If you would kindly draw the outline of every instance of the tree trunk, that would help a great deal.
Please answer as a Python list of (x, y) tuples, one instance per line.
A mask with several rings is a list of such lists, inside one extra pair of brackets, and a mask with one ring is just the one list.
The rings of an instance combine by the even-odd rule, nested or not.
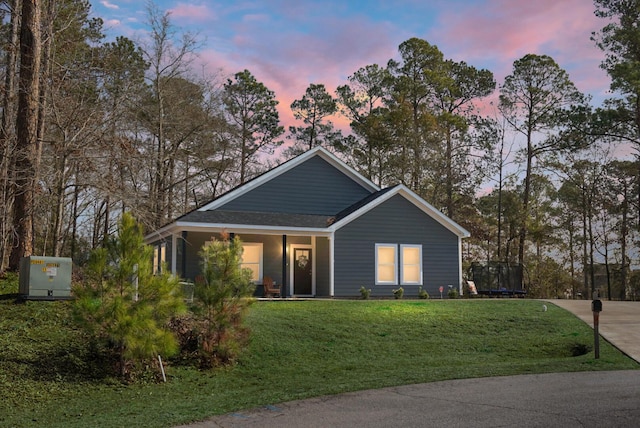
[(63, 150), (57, 163), (59, 163), (58, 168), (55, 187), (55, 206), (53, 230), (53, 237), (52, 242), (55, 257), (60, 257), (62, 249), (63, 237), (64, 210), (66, 203), (65, 186), (67, 179), (67, 157)]
[(527, 136), (527, 160), (524, 192), (523, 197), (522, 220), (520, 228), (519, 237), (518, 258), (518, 262), (523, 269), (524, 267), (525, 244), (526, 240), (529, 214), (529, 205), (531, 182), (532, 168), (533, 158), (534, 156), (532, 142), (532, 131), (529, 129)]
[(18, 271), (21, 258), (33, 254), (33, 213), (34, 207), (35, 179), (38, 168), (37, 160), (38, 148), (37, 134), (38, 130), (38, 119), (40, 64), (41, 50), (40, 19), (40, 0), (24, 0), (22, 6), (22, 19), (20, 39), (21, 45), (20, 54), (21, 58), (20, 65), (18, 109), (16, 124), (17, 135), (15, 168), (16, 180), (16, 190), (13, 214), (13, 221), (16, 238), (10, 257), (9, 270)]
[(621, 299), (629, 299), (631, 296), (631, 288), (628, 280), (627, 269), (627, 258), (626, 254), (627, 250), (628, 220), (628, 211), (629, 207), (628, 200), (628, 190), (627, 181), (623, 178), (623, 193), (622, 208), (622, 217), (620, 230), (621, 258), (621, 280), (622, 284)]
[(449, 126), (446, 133), (446, 160), (445, 158), (446, 166), (446, 200), (447, 214), (449, 218), (454, 219), (453, 188), (453, 161), (452, 132)]
[(11, 19), (10, 24), (11, 32), (8, 46), (6, 48), (7, 53), (5, 77), (5, 87), (1, 122), (0, 127), (0, 185), (2, 190), (0, 204), (0, 208), (5, 214), (0, 221), (0, 272), (4, 271), (7, 265), (9, 250), (12, 240), (12, 218), (9, 214), (13, 209), (13, 199), (14, 195), (13, 180), (11, 176), (11, 171), (15, 161), (14, 157), (15, 145), (15, 112), (17, 94), (16, 83), (20, 24), (21, 20), (18, 12), (20, 7), (20, 0), (13, 0), (10, 5), (11, 11)]
[(587, 229), (587, 203), (586, 184), (583, 183), (581, 187), (582, 193), (582, 226), (583, 238), (582, 242), (583, 246), (583, 288), (585, 292), (589, 293), (588, 260), (587, 237), (588, 236)]

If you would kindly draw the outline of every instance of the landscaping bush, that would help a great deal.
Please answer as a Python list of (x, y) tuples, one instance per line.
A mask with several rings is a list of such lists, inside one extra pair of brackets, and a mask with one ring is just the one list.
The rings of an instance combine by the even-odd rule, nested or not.
[(361, 286), (359, 292), (360, 290), (361, 297), (363, 300), (367, 300), (370, 296), (371, 292), (371, 289), (367, 289), (363, 286)]
[(401, 299), (403, 298), (404, 290), (402, 287), (400, 287), (397, 289), (392, 290), (393, 294), (395, 299)]
[(421, 287), (419, 287), (418, 296), (421, 299), (429, 299), (429, 295), (428, 292)]
[(4, 276), (0, 282), (0, 295), (10, 295), (17, 294), (19, 290), (19, 279), (17, 273), (9, 272), (5, 272)]

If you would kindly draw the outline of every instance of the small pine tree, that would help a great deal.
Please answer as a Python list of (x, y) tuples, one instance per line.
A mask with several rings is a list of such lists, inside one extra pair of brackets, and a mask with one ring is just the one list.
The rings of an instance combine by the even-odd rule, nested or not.
[(178, 348), (174, 335), (165, 327), (169, 319), (185, 310), (177, 278), (167, 273), (154, 275), (152, 271), (152, 248), (144, 244), (142, 228), (130, 214), (124, 213), (119, 222), (117, 236), (109, 240), (105, 247), (96, 249), (91, 255), (89, 263), (89, 279), (86, 283), (74, 285), (74, 313), (80, 324), (106, 349), (110, 350), (116, 358), (115, 364), (121, 377), (130, 377), (141, 364), (159, 355), (170, 356), (177, 352)]
[(202, 272), (204, 281), (195, 287), (196, 309), (199, 314), (201, 327), (199, 348), (200, 362), (203, 367), (211, 367), (232, 361), (242, 349), (243, 339), (247, 337), (248, 331), (242, 326), (243, 316), (251, 302), (255, 286), (252, 282), (250, 270), (241, 268), (242, 252), (242, 243), (237, 237), (231, 240), (226, 236), (221, 240), (214, 240), (203, 247), (200, 253), (202, 260)]

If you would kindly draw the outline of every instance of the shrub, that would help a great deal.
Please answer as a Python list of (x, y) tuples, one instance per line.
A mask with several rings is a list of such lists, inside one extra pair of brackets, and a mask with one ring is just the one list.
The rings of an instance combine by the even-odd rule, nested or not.
[(459, 293), (458, 290), (451, 288), (448, 292), (448, 298), (452, 299), (456, 299), (459, 297)]
[(367, 300), (370, 296), (371, 292), (371, 289), (367, 289), (363, 286), (361, 286), (359, 292), (360, 290), (361, 297), (363, 300)]
[(429, 295), (428, 292), (421, 287), (419, 287), (418, 296), (421, 299), (429, 299)]
[(393, 294), (395, 299), (402, 299), (404, 293), (404, 289), (401, 287), (400, 287), (397, 289), (392, 290)]
[(18, 294), (19, 288), (19, 279), (17, 273), (9, 272), (0, 273), (0, 295), (9, 295)]

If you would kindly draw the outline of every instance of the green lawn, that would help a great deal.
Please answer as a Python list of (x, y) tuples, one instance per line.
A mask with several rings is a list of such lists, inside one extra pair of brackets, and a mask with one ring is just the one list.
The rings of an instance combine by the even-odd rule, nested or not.
[(236, 410), (307, 397), (357, 390), (448, 379), (531, 373), (592, 370), (639, 369), (639, 365), (624, 356), (606, 342), (601, 343), (601, 359), (595, 360), (592, 353), (573, 357), (574, 351), (592, 345), (593, 333), (588, 326), (567, 312), (552, 305), (543, 313), (541, 302), (519, 299), (433, 300), (407, 300), (256, 302), (249, 311), (248, 323), (253, 331), (250, 347), (235, 367), (203, 373), (188, 367), (170, 366), (167, 384), (146, 383), (128, 386), (103, 376), (100, 365), (92, 362), (92, 351), (87, 348), (87, 340), (75, 329), (68, 316), (68, 302), (28, 302), (17, 305), (13, 299), (3, 299), (0, 305), (0, 427), (27, 426), (70, 427), (170, 426)]

